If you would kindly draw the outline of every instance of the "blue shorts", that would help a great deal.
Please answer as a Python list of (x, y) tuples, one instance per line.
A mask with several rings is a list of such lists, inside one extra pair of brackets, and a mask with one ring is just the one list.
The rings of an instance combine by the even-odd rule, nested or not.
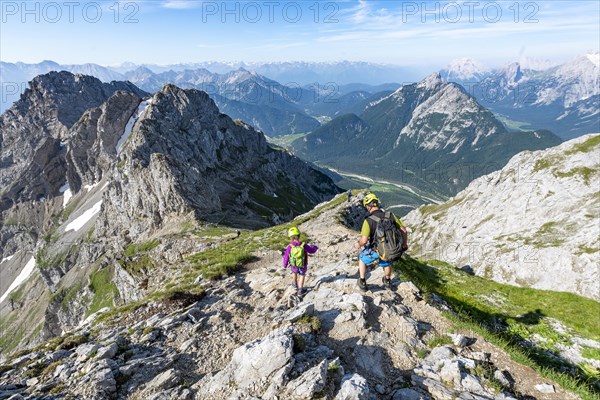
[(291, 273), (294, 274), (305, 275), (307, 271), (307, 266), (304, 266), (299, 268), (291, 266), (290, 267)]
[(359, 259), (364, 263), (367, 265), (370, 265), (378, 262), (378, 265), (382, 267), (387, 267), (391, 265), (390, 263), (386, 261), (380, 260), (378, 253), (369, 248), (365, 248), (359, 255)]

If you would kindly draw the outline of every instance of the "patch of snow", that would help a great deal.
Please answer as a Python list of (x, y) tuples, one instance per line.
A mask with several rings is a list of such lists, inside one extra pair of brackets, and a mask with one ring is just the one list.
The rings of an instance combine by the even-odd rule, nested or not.
[(89, 192), (90, 191), (96, 187), (97, 185), (98, 187), (99, 182), (98, 182), (96, 183), (95, 183), (91, 185), (85, 185), (83, 188)]
[(11, 255), (2, 259), (0, 262), (0, 264), (10, 260), (14, 257), (15, 254)]
[(65, 208), (67, 204), (70, 200), (72, 197), (72, 193), (70, 190), (69, 184), (67, 180), (65, 180), (65, 184), (59, 188), (59, 192), (64, 194), (63, 195), (63, 208)]
[(72, 197), (72, 193), (67, 183), (67, 188), (64, 192), (63, 196), (63, 207), (64, 209)]
[(137, 120), (142, 112), (146, 110), (151, 103), (151, 99), (146, 101), (142, 101), (138, 107), (138, 108), (133, 114), (128, 121), (124, 130), (123, 134), (117, 143), (115, 149), (118, 154), (124, 143), (127, 139), (131, 133), (134, 125)]
[(596, 52), (596, 53), (587, 54), (586, 56), (596, 67), (600, 67), (600, 52)]
[(34, 270), (35, 266), (35, 258), (32, 256), (20, 273), (16, 278), (11, 284), (4, 294), (0, 298), (0, 304), (6, 299), (9, 294), (25, 281), (31, 274)]
[(77, 231), (83, 227), (93, 216), (99, 212), (101, 208), (102, 200), (100, 200), (89, 209), (87, 210), (74, 220), (65, 227), (65, 232), (71, 230)]

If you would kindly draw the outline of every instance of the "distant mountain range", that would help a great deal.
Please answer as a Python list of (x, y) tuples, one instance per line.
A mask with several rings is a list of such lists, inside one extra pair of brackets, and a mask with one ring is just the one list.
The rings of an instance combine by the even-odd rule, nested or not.
[(296, 152), (303, 158), (354, 173), (413, 185), (428, 192), (449, 195), (465, 187), (472, 179), (500, 168), (515, 154), (524, 150), (542, 149), (560, 143), (561, 139), (549, 131), (521, 132), (510, 132), (491, 112), (481, 105), (458, 84), (443, 82), (439, 74), (433, 74), (421, 82), (404, 86), (388, 96), (372, 102), (359, 114), (348, 114), (338, 117), (304, 137), (294, 141), (292, 145)]
[[(194, 88), (206, 91), (220, 107), (232, 117), (249, 123), (269, 136), (312, 132), (325, 120), (348, 113), (360, 114), (366, 105), (389, 94), (402, 84), (393, 82), (413, 82), (421, 78), (415, 70), (394, 66), (363, 62), (335, 62), (331, 63), (285, 62), (278, 63), (208, 62), (161, 66), (126, 63), (115, 67), (106, 67), (95, 64), (61, 65), (51, 61), (44, 61), (38, 64), (12, 63), (0, 62), (0, 76), (3, 92), (0, 111), (4, 110), (19, 98), (29, 80), (42, 73), (61, 70), (95, 76), (102, 81), (128, 80), (147, 91), (156, 91), (169, 82), (183, 88)], [(564, 139), (600, 131), (600, 53), (592, 53), (577, 58), (565, 64), (552, 66), (549, 62), (525, 59), (498, 69), (489, 68), (472, 59), (462, 59), (454, 61), (440, 73), (443, 81), (459, 83), (484, 106), (490, 109), (509, 129), (524, 130), (549, 129)]]
[[(150, 93), (159, 90), (166, 84), (171, 83), (183, 88), (195, 88), (207, 92), (222, 110), (235, 119), (241, 119), (270, 136), (310, 132), (321, 125), (316, 118), (322, 116), (334, 116), (346, 108), (351, 108), (373, 93), (391, 88), (396, 89), (400, 84), (387, 84), (372, 86), (366, 83), (354, 83), (346, 85), (339, 85), (345, 79), (330, 81), (315, 75), (315, 81), (308, 85), (304, 85), (305, 79), (290, 80), (287, 86), (254, 71), (250, 71), (242, 67), (222, 73), (212, 72), (198, 64), (190, 65), (178, 65), (166, 70), (155, 66), (146, 67), (127, 64), (131, 71), (121, 67), (118, 71), (94, 64), (74, 65), (60, 65), (50, 60), (38, 64), (10, 63), (3, 63), (0, 75), (5, 95), (2, 100), (1, 111), (5, 109), (18, 99), (27, 81), (42, 73), (62, 70), (94, 76), (107, 83), (114, 80), (129, 81)], [(331, 76), (335, 75), (336, 67), (340, 77), (349, 77), (350, 70), (357, 74), (363, 70), (367, 71), (376, 70), (375, 64), (369, 64), (372, 68), (368, 68), (362, 63), (344, 63), (322, 64), (298, 63), (295, 73), (301, 76), (300, 67), (307, 69), (312, 65), (316, 68), (328, 70)], [(226, 70), (226, 64), (207, 63), (202, 64), (218, 70)], [(282, 72), (283, 65), (277, 64)], [(275, 69), (275, 63), (268, 68)], [(293, 64), (286, 64), (290, 69)], [(297, 82), (303, 82), (303, 87)]]
[(600, 53), (591, 53), (576, 58), (568, 63), (540, 70), (533, 66), (512, 63), (500, 69), (492, 70), (471, 59), (464, 59), (453, 62), (445, 69), (440, 72), (445, 81), (459, 83), (482, 104), (494, 112), (508, 118), (507, 125), (529, 129), (550, 129), (564, 139), (569, 139), (588, 133), (600, 131)]

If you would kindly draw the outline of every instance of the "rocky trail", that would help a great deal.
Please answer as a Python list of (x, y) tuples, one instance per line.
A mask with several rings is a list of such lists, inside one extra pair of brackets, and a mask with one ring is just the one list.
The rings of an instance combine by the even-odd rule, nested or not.
[(442, 313), (445, 304), (429, 304), (414, 283), (395, 276), (393, 290), (383, 289), (381, 269), (372, 270), (368, 278), (369, 292), (361, 293), (356, 284), (357, 267), (351, 256), (357, 233), (339, 222), (359, 220), (347, 203), (321, 213), (298, 227), (321, 249), (311, 260), (306, 283), (308, 292), (297, 306), (288, 308), (288, 301), (293, 292), (288, 275), (281, 267), (281, 254), (276, 251), (264, 251), (236, 275), (217, 281), (199, 280), (197, 284), (205, 289), (202, 295), (183, 294), (147, 304), (111, 323), (87, 321), (84, 325), (29, 352), (22, 352), (0, 365), (0, 399), (218, 399), (426, 399), (447, 400), (520, 399), (561, 400), (578, 398), (527, 368), (515, 363), (502, 351), (472, 332), (456, 332)]

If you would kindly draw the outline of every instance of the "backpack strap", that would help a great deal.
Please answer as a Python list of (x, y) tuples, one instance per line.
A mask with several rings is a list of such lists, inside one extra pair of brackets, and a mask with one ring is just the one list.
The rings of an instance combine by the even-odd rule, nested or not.
[(370, 215), (370, 216), (366, 218), (369, 219), (377, 223), (380, 222), (381, 218), (378, 217), (374, 215)]

